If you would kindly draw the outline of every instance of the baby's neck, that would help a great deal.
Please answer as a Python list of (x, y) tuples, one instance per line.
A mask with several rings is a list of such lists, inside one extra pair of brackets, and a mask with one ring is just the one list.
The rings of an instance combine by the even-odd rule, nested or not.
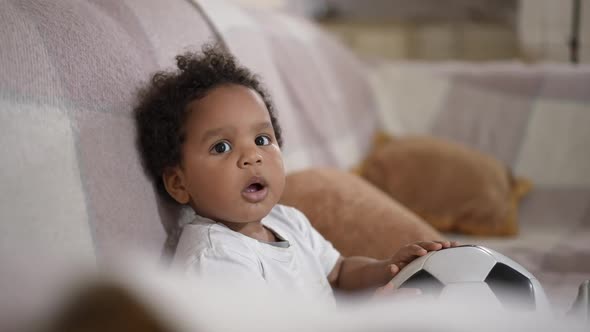
[(223, 224), (232, 230), (242, 234), (260, 241), (267, 242), (274, 242), (278, 241), (278, 240), (272, 231), (271, 231), (260, 222), (262, 221), (256, 221), (244, 223), (237, 223), (222, 221), (216, 221)]

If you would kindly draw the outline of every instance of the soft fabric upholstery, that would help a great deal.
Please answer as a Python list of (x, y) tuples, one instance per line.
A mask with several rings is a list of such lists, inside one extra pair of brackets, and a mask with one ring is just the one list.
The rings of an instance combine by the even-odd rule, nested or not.
[(168, 235), (174, 235), (178, 209), (160, 203), (141, 167), (135, 145), (135, 131), (131, 114), (137, 89), (155, 70), (172, 66), (176, 54), (186, 48), (194, 48), (213, 37), (212, 31), (205, 20), (190, 2), (177, 0), (38, 1), (0, 1), (0, 149), (1, 166), (0, 177), (0, 262), (3, 267), (0, 277), (0, 308), (0, 330), (11, 330), (3, 324), (31, 320), (31, 315), (41, 304), (58, 297), (51, 293), (57, 282), (78, 270), (73, 267), (80, 261), (91, 265), (131, 252), (142, 252), (157, 262), (165, 249)]
[[(58, 261), (81, 260), (88, 262), (104, 261), (130, 251), (141, 251), (157, 261), (164, 250), (168, 234), (173, 234), (179, 209), (160, 204), (141, 167), (135, 145), (135, 131), (131, 113), (139, 85), (148, 80), (152, 72), (172, 65), (176, 54), (185, 48), (198, 45), (212, 38), (212, 31), (193, 5), (185, 1), (133, 0), (79, 1), (57, 0), (53, 1), (0, 1), (0, 69), (0, 134), (2, 162), (0, 204), (0, 242), (3, 248), (0, 252), (0, 261), (4, 266), (24, 262), (39, 269), (55, 267)], [(20, 267), (4, 269), (16, 275), (23, 285), (38, 284), (48, 281), (49, 277), (39, 280), (39, 274)], [(11, 288), (15, 278), (0, 277), (0, 290), (4, 286)]]
[(334, 169), (325, 168), (321, 169), (309, 169), (288, 175), (285, 191), (281, 200), (282, 204), (293, 206), (303, 211), (314, 227), (345, 256), (356, 255), (362, 255), (378, 258), (390, 257), (402, 246), (415, 241), (424, 240), (438, 240), (443, 238), (439, 233), (410, 211), (361, 178), (354, 174)]
[(518, 232), (517, 213), (517, 204), (524, 193), (528, 191), (529, 185), (527, 181), (515, 178), (505, 166), (494, 158), (459, 144), (437, 138), (425, 136), (410, 136), (386, 140), (379, 138), (380, 146), (376, 146), (364, 162), (360, 171), (362, 176), (423, 218), (440, 231), (454, 231), (476, 235), (514, 235)]

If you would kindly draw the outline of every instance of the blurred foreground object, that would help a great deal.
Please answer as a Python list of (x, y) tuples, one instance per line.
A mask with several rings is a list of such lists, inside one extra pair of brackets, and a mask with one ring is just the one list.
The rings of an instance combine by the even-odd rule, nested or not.
[(569, 315), (581, 320), (587, 324), (590, 324), (590, 280), (586, 280), (581, 284), (579, 288), (577, 297), (574, 302), (571, 309), (568, 313)]
[(134, 331), (153, 332), (170, 332), (175, 330), (166, 326), (159, 321), (156, 314), (128, 290), (118, 285), (103, 282), (90, 285), (86, 288), (82, 289), (69, 300), (62, 311), (49, 326), (48, 332), (97, 332), (101, 331), (120, 332)]
[(185, 277), (174, 272), (151, 268), (144, 264), (135, 262), (128, 262), (92, 280), (86, 279), (82, 287), (73, 289), (69, 299), (56, 309), (56, 314), (51, 317), (48, 332), (60, 331), (154, 331), (195, 331), (218, 332), (240, 331), (275, 332), (279, 326), (281, 331), (351, 332), (366, 331), (383, 331), (392, 329), (423, 331), (495, 331), (499, 330), (549, 332), (558, 330), (571, 331), (586, 331), (586, 326), (579, 321), (565, 317), (539, 312), (520, 312), (487, 306), (483, 303), (469, 301), (468, 294), (436, 300), (426, 296), (400, 298), (386, 297), (371, 302), (343, 299), (339, 307), (316, 301), (312, 302), (292, 292), (284, 291), (275, 292), (245, 284), (241, 284), (239, 280), (229, 283), (230, 278), (216, 281)]

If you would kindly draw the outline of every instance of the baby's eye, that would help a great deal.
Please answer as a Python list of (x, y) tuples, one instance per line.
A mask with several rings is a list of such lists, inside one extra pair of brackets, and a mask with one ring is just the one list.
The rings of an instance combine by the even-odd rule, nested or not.
[(267, 145), (271, 144), (271, 139), (267, 136), (264, 135), (256, 137), (255, 142), (256, 145), (260, 146)]
[(223, 141), (216, 144), (212, 147), (211, 152), (215, 154), (220, 154), (228, 152), (231, 150), (231, 145), (227, 142)]

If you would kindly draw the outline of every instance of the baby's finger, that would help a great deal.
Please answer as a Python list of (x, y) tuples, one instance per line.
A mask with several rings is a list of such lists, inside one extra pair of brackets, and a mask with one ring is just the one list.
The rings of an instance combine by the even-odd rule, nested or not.
[(434, 251), (439, 250), (443, 248), (443, 244), (433, 241), (425, 241), (415, 243), (427, 251)]
[(392, 277), (396, 275), (397, 275), (397, 274), (401, 269), (401, 267), (399, 267), (395, 264), (391, 264), (389, 267), (391, 274)]
[(384, 296), (390, 294), (394, 292), (394, 288), (393, 283), (389, 282), (387, 284), (383, 286), (376, 289), (373, 296), (378, 297)]
[(407, 248), (408, 248), (408, 254), (411, 256), (422, 256), (426, 255), (429, 249), (424, 247), (428, 246), (427, 245), (426, 242), (420, 242), (409, 245)]
[(442, 248), (447, 248), (451, 247), (451, 242), (449, 241), (442, 241), (438, 240), (440, 241), (434, 241), (432, 242), (438, 243), (442, 245)]
[(451, 247), (456, 247), (460, 245), (458, 241), (451, 241)]

